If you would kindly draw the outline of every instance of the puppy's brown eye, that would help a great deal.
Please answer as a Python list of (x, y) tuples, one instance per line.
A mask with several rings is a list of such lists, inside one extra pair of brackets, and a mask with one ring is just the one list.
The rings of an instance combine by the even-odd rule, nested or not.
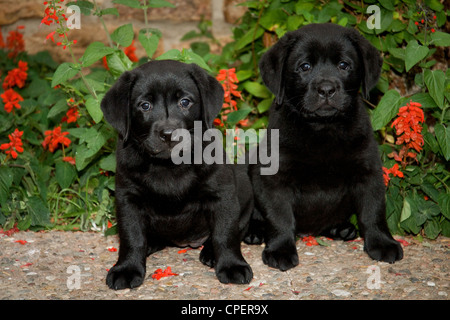
[(143, 102), (140, 104), (140, 108), (145, 111), (149, 111), (151, 108), (152, 107), (150, 103), (148, 102)]
[(350, 69), (350, 65), (346, 62), (345, 61), (341, 61), (340, 63), (339, 61), (338, 67), (339, 69), (344, 70), (348, 70)]
[(300, 65), (300, 69), (303, 71), (308, 71), (312, 68), (310, 64), (308, 63), (304, 63)]
[(192, 102), (188, 99), (184, 98), (179, 101), (179, 106), (184, 109), (188, 109), (192, 104)]

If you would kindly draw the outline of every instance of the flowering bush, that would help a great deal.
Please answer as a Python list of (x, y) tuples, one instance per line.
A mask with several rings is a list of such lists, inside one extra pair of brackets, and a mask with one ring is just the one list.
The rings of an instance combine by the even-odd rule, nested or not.
[[(225, 92), (223, 110), (214, 123), (221, 130), (237, 128), (267, 128), (267, 113), (274, 96), (262, 83), (258, 68), (259, 57), (284, 33), (312, 22), (331, 22), (358, 29), (382, 53), (384, 60), (382, 76), (368, 103), (375, 135), (379, 140), (386, 186), (387, 218), (391, 231), (398, 234), (411, 233), (434, 238), (441, 234), (450, 236), (450, 196), (448, 163), (450, 156), (449, 74), (443, 48), (450, 46), (450, 37), (445, 29), (446, 13), (438, 1), (413, 2), (405, 1), (396, 3), (385, 1), (378, 3), (382, 16), (380, 29), (367, 29), (365, 8), (374, 1), (333, 1), (321, 2), (292, 0), (274, 1), (246, 1), (247, 11), (233, 30), (234, 41), (222, 46), (220, 54), (210, 53), (208, 41), (220, 45), (209, 30), (210, 24), (204, 21), (199, 24), (200, 32), (189, 32), (184, 38), (204, 37), (189, 49), (167, 51), (155, 59), (174, 59), (188, 63), (196, 63), (210, 72), (223, 85)], [(6, 230), (13, 228), (38, 230), (48, 228), (115, 231), (114, 213), (115, 131), (105, 122), (99, 105), (103, 95), (122, 73), (152, 59), (161, 37), (161, 31), (149, 27), (147, 13), (149, 7), (174, 7), (170, 2), (163, 0), (114, 0), (115, 4), (128, 6), (144, 12), (145, 26), (135, 35), (131, 24), (124, 24), (109, 34), (103, 20), (104, 15), (119, 15), (117, 8), (103, 8), (94, 1), (77, 1), (83, 13), (95, 15), (107, 36), (107, 43), (92, 42), (79, 60), (72, 54), (72, 47), (78, 43), (71, 35), (62, 0), (43, 1), (43, 18), (40, 27), (49, 31), (43, 41), (51, 41), (58, 47), (71, 53), (72, 60), (57, 65), (45, 51), (30, 57), (25, 51), (21, 26), (7, 35), (5, 41), (0, 31), (0, 58), (2, 90), (0, 96), (0, 225)], [(139, 60), (135, 52), (138, 43), (144, 48), (147, 55)], [(245, 149), (245, 141), (235, 141), (238, 148)]]

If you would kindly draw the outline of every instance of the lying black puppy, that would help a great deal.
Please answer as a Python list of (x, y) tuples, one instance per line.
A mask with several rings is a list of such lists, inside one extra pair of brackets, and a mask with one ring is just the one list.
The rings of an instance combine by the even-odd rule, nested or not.
[(402, 259), (403, 252), (399, 243), (393, 239), (388, 230), (385, 214), (385, 188), (382, 175), (382, 165), (368, 115), (358, 93), (360, 86), (365, 97), (377, 83), (383, 61), (376, 49), (355, 30), (332, 24), (312, 24), (295, 31), (286, 33), (273, 47), (264, 54), (259, 64), (263, 81), (276, 97), (271, 107), (268, 131), (279, 128), (279, 170), (277, 175), (259, 175), (261, 165), (252, 166), (251, 173), (255, 197), (255, 204), (264, 219), (264, 234), (253, 224), (245, 242), (260, 242), (264, 236), (266, 244), (263, 254), (263, 262), (272, 267), (286, 270), (299, 264), (295, 241), (295, 234), (325, 235), (348, 240), (356, 237), (356, 231), (348, 219), (353, 213), (357, 214), (360, 231), (365, 240), (364, 249), (375, 260), (391, 262)]
[(252, 278), (252, 270), (241, 255), (240, 242), (245, 234), (253, 207), (253, 197), (251, 184), (245, 166), (210, 164), (174, 164), (171, 158), (171, 151), (179, 139), (174, 137), (178, 129), (193, 130), (195, 121), (202, 121), (204, 131), (211, 126), (222, 106), (224, 92), (220, 83), (196, 65), (170, 61), (152, 61), (122, 75), (106, 95), (101, 104), (105, 118), (118, 132), (116, 183), (116, 212), (120, 241), (118, 262), (108, 273), (106, 283), (112, 289), (133, 288), (143, 284), (146, 268), (146, 257), (168, 245), (197, 247), (204, 245), (199, 258), (203, 263), (214, 268), (219, 281), (226, 283), (249, 283)]

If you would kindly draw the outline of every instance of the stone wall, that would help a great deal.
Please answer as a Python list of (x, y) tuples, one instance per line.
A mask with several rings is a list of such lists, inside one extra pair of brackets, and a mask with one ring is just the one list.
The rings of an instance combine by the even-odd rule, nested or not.
[[(197, 30), (196, 25), (203, 19), (212, 21), (212, 30), (215, 37), (223, 42), (230, 40), (232, 26), (244, 12), (245, 7), (235, 7), (236, 3), (243, 2), (243, 0), (169, 0), (177, 8), (157, 8), (148, 10), (148, 16), (150, 27), (159, 29), (163, 35), (157, 54), (174, 48), (180, 49), (189, 47), (189, 42), (180, 40), (183, 35), (192, 30)], [(55, 60), (60, 62), (71, 60), (69, 52), (57, 46), (49, 40), (45, 42), (45, 38), (50, 32), (55, 30), (55, 25), (47, 26), (41, 23), (44, 13), (45, 6), (43, 4), (44, 0), (0, 0), (0, 27), (5, 39), (8, 31), (15, 30), (17, 26), (26, 26), (23, 30), (26, 50), (31, 54), (44, 50), (49, 50)], [(72, 40), (76, 39), (77, 43), (73, 48), (75, 56), (79, 58), (83, 53), (85, 48), (94, 41), (100, 41), (107, 44), (107, 38), (98, 17), (81, 15), (81, 28), (71, 30), (68, 37)], [(143, 10), (130, 8), (112, 3), (112, 0), (96, 0), (97, 5), (103, 8), (117, 7), (120, 17), (105, 14), (104, 18), (106, 26), (110, 33), (122, 24), (133, 23), (136, 38), (139, 30), (145, 26)], [(135, 45), (137, 49), (136, 53), (139, 58), (145, 55), (145, 51), (136, 40)]]

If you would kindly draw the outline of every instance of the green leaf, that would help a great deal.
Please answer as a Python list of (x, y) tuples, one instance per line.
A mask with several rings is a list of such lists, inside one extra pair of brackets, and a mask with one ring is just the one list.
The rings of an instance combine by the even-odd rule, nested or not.
[(85, 51), (83, 55), (80, 59), (80, 61), (83, 67), (86, 67), (91, 65), (100, 59), (109, 54), (113, 53), (115, 49), (110, 47), (106, 47), (103, 43), (99, 42), (94, 42), (88, 46)]
[(0, 203), (5, 203), (9, 197), (11, 195), (10, 194), (9, 190), (12, 185), (13, 181), (13, 173), (11, 169), (4, 166), (0, 166)]
[(118, 17), (119, 15), (119, 13), (117, 9), (115, 8), (105, 8), (107, 9), (102, 9), (100, 12), (100, 14), (101, 16), (106, 15), (114, 15)]
[(427, 87), (431, 96), (438, 106), (443, 110), (444, 104), (444, 95), (445, 77), (445, 73), (441, 70), (436, 70), (432, 71), (427, 68), (424, 73), (424, 80)]
[(102, 159), (99, 163), (100, 168), (106, 171), (110, 171), (115, 172), (116, 170), (116, 157), (115, 153), (112, 153)]
[(63, 100), (60, 100), (52, 107), (51, 108), (47, 115), (47, 118), (52, 118), (59, 114), (63, 112), (66, 112), (68, 109), (69, 108), (67, 103), (65, 99), (61, 99)]
[(431, 33), (432, 44), (436, 46), (439, 46), (446, 47), (450, 46), (450, 34), (448, 33), (437, 31), (433, 33)]
[(88, 1), (84, 1), (79, 0), (67, 3), (66, 2), (66, 7), (68, 7), (72, 5), (75, 5), (79, 7), (80, 8), (80, 12), (84, 15), (90, 15), (93, 8), (94, 8), (94, 4)]
[(150, 0), (149, 3), (149, 7), (156, 8), (167, 7), (172, 8), (176, 8), (176, 6), (169, 2), (164, 0)]
[(134, 33), (133, 29), (132, 24), (128, 24), (118, 27), (111, 35), (111, 39), (115, 42), (121, 46), (126, 47), (130, 46), (131, 45), (134, 38)]
[(77, 173), (75, 167), (71, 164), (67, 162), (63, 161), (57, 161), (55, 165), (55, 176), (58, 183), (62, 189), (68, 188), (75, 180)]
[(446, 160), (449, 161), (450, 159), (450, 127), (447, 127), (447, 128), (443, 125), (439, 123), (437, 123), (434, 128), (436, 137), (441, 149), (443, 155)]
[(112, 74), (117, 77), (121, 75), (122, 73), (126, 71), (131, 70), (133, 64), (130, 59), (126, 56), (124, 52), (120, 50), (116, 50), (114, 53), (106, 56), (108, 66), (111, 73)]
[(425, 234), (428, 238), (432, 239), (436, 239), (439, 234), (441, 230), (441, 228), (436, 218), (431, 220), (428, 220), (425, 224), (424, 228)]
[(202, 57), (192, 51), (192, 49), (183, 49), (181, 53), (181, 60), (179, 61), (186, 63), (194, 63), (196, 64), (202, 68), (210, 72), (213, 72), (210, 68), (206, 63)]
[(49, 217), (50, 219), (50, 212), (49, 210), (42, 200), (37, 196), (33, 196), (28, 199), (26, 203), (27, 205), (29, 215), (30, 213), (31, 219), (31, 225), (34, 226), (50, 226), (51, 224)]
[(226, 122), (227, 124), (234, 125), (241, 120), (245, 119), (246, 117), (252, 110), (251, 108), (243, 108), (236, 111), (232, 112), (228, 114)]
[(117, 4), (121, 4), (132, 8), (141, 8), (140, 1), (138, 0), (114, 0), (113, 3)]
[(428, 47), (420, 45), (416, 40), (412, 40), (414, 41), (410, 41), (406, 47), (405, 52), (405, 64), (406, 70), (407, 72), (413, 67), (420, 61), (425, 58), (429, 51)]
[(251, 94), (259, 98), (270, 98), (271, 94), (269, 90), (263, 85), (257, 82), (248, 81), (243, 84), (244, 89)]
[[(156, 51), (161, 37), (161, 34), (159, 30), (155, 29), (141, 29), (138, 35), (138, 39), (141, 44), (145, 50), (149, 58), (152, 58)], [(148, 33), (148, 38), (147, 35), (147, 31)]]
[(272, 98), (268, 98), (263, 100), (257, 105), (257, 108), (259, 113), (263, 113), (270, 109), (273, 100)]
[(392, 0), (379, 0), (379, 3), (385, 8), (391, 11), (394, 11), (395, 10), (394, 1)]
[(177, 60), (177, 61), (181, 60), (181, 52), (177, 49), (172, 49), (168, 51), (157, 57), (155, 60)]
[(396, 90), (391, 89), (382, 97), (378, 105), (375, 109), (372, 114), (372, 125), (374, 131), (378, 130), (382, 128), (392, 120), (398, 112), (400, 107), (404, 100)]
[(103, 95), (99, 95), (97, 99), (91, 96), (87, 99), (85, 104), (88, 111), (95, 123), (99, 123), (102, 119), (103, 117), (103, 113), (100, 107), (100, 102), (102, 99), (104, 95), (102, 94)]
[(52, 81), (51, 86), (54, 87), (72, 78), (81, 70), (79, 64), (65, 62), (61, 64), (60, 64), (56, 70), (55, 71)]
[(403, 203), (403, 205), (401, 213), (400, 222), (402, 222), (408, 219), (411, 215), (411, 207), (410, 200), (406, 197), (405, 196)]
[(443, 215), (448, 219), (450, 219), (450, 194), (446, 193), (440, 193), (438, 197), (438, 204)]
[(436, 103), (435, 102), (431, 96), (427, 93), (419, 92), (421, 93), (417, 93), (410, 97), (410, 98), (412, 101), (420, 103), (423, 109), (433, 108), (437, 107)]
[(235, 50), (240, 50), (244, 48), (244, 47), (252, 42), (264, 34), (264, 29), (258, 25), (256, 25), (253, 27), (244, 34), (240, 39), (236, 41), (235, 46)]

